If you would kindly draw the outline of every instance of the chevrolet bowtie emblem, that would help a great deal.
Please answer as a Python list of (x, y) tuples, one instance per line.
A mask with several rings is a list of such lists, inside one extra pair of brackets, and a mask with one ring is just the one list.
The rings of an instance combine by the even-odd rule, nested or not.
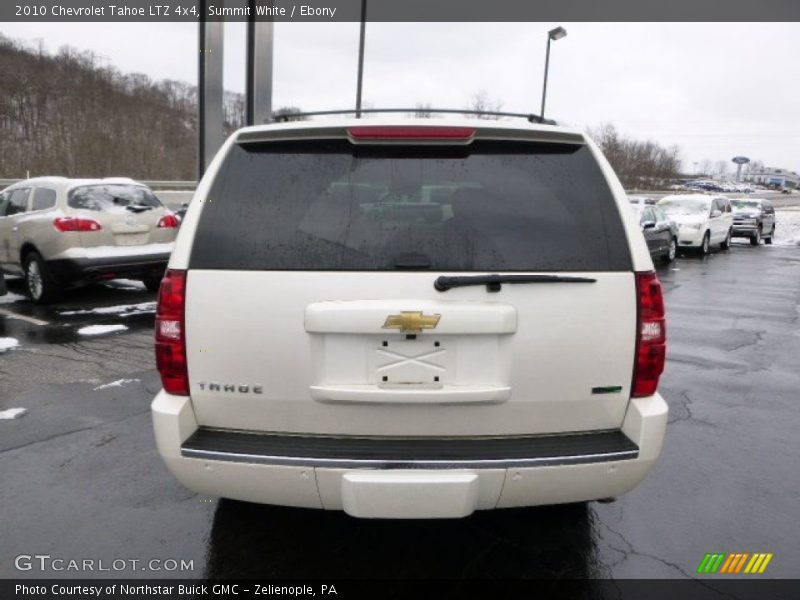
[(432, 329), (436, 327), (440, 319), (441, 315), (437, 314), (429, 315), (424, 315), (422, 311), (402, 311), (400, 314), (390, 315), (386, 318), (383, 328), (388, 329), (398, 329), (402, 332), (420, 332), (424, 329)]

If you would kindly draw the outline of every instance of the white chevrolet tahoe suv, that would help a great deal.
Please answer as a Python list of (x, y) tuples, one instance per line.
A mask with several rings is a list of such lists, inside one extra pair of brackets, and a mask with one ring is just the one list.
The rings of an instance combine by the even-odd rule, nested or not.
[(656, 390), (666, 355), (663, 295), (645, 242), (618, 179), (596, 146), (580, 132), (551, 125), (463, 119), (387, 119), (306, 121), (250, 127), (232, 134), (209, 167), (190, 204), (161, 286), (156, 317), (156, 358), (164, 388), (152, 402), (155, 437), (165, 464), (183, 484), (195, 492), (260, 503), (340, 510), (361, 518), (441, 518), (466, 516), (476, 510), (586, 501), (624, 494), (645, 478), (661, 451), (669, 409)]

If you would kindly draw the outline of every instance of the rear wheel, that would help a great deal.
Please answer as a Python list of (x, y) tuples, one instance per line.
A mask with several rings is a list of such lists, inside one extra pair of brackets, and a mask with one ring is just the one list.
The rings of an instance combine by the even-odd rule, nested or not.
[(702, 240), (700, 248), (700, 254), (704, 256), (708, 255), (710, 251), (710, 232), (706, 231)]
[(725, 239), (721, 244), (721, 248), (723, 249), (727, 249), (730, 247), (731, 243), (732, 233), (732, 229), (729, 229)]
[(662, 260), (664, 264), (669, 264), (674, 261), (677, 255), (677, 241), (675, 238), (671, 238), (667, 252), (662, 256)]
[(775, 234), (775, 227), (773, 224), (773, 227), (771, 231), (769, 237), (765, 236), (764, 239), (765, 244), (770, 245), (771, 245)]
[(26, 291), (33, 302), (40, 304), (44, 304), (49, 303), (55, 300), (60, 296), (62, 291), (59, 285), (55, 282), (44, 261), (39, 252), (31, 251), (24, 257), (23, 266), (26, 287)]
[(157, 292), (159, 289), (162, 277), (158, 276), (156, 277), (149, 277), (143, 280), (143, 282), (147, 290), (151, 292)]
[(759, 226), (754, 234), (751, 235), (750, 240), (750, 244), (753, 246), (758, 246), (762, 238), (762, 230), (761, 226)]

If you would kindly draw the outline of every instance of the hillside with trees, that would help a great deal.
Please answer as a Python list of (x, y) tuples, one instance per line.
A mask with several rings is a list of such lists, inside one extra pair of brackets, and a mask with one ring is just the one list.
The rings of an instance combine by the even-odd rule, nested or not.
[[(93, 53), (64, 47), (54, 54), (26, 47), (0, 35), (0, 145), (0, 178), (23, 178), (27, 175), (61, 175), (75, 177), (128, 176), (142, 179), (195, 180), (197, 157), (197, 88), (184, 82), (167, 80), (155, 81), (140, 73), (124, 74), (105, 64)], [(243, 95), (225, 92), (225, 129), (229, 132), (242, 124), (244, 112)]]
[(93, 176), (121, 175), (151, 179), (194, 179), (196, 166), (196, 91), (191, 85), (175, 81), (154, 82), (143, 74), (123, 74), (108, 66), (103, 66), (93, 53), (64, 48), (53, 56), (40, 49), (35, 51), (4, 38), (0, 38), (0, 143), (0, 177), (12, 178), (38, 175)]

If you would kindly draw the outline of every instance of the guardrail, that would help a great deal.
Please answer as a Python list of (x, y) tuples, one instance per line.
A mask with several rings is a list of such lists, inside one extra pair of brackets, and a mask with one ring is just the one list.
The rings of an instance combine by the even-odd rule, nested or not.
[[(178, 181), (158, 180), (142, 181), (136, 180), (155, 190), (194, 190), (197, 185), (197, 181)], [(0, 179), (0, 188), (3, 188), (23, 180), (25, 179)]]

